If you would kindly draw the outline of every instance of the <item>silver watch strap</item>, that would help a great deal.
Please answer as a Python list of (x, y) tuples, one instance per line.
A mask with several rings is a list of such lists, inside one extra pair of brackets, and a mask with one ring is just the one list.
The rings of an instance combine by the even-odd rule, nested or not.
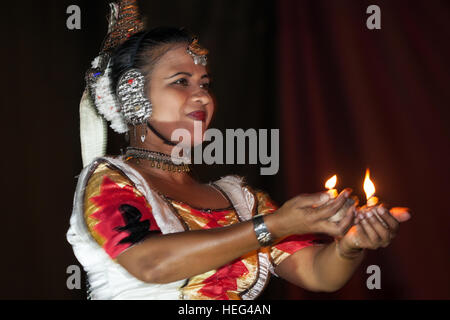
[(253, 220), (254, 230), (255, 233), (258, 241), (262, 248), (263, 247), (270, 246), (273, 242), (273, 238), (264, 221), (263, 216), (263, 215), (259, 214), (261, 215), (254, 216), (252, 220)]

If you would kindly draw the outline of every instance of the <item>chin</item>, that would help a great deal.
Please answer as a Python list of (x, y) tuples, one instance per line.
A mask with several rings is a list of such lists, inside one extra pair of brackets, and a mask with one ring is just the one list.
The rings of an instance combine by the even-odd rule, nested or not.
[(183, 124), (173, 131), (172, 137), (172, 141), (180, 141), (180, 137), (182, 141), (177, 144), (181, 147), (194, 147), (198, 145), (203, 143), (204, 134), (208, 127), (207, 122), (197, 121), (191, 121), (193, 122)]

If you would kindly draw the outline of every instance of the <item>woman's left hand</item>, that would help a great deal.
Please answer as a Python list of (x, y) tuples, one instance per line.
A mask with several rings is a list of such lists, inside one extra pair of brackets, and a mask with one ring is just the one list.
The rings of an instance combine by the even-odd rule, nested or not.
[(340, 239), (338, 244), (341, 253), (345, 256), (350, 256), (354, 253), (359, 251), (362, 249), (369, 249), (374, 250), (382, 247), (384, 248), (388, 246), (398, 231), (400, 222), (405, 222), (411, 218), (408, 208), (392, 208), (389, 212), (382, 204), (369, 209), (363, 208), (356, 211), (355, 225), (351, 227), (347, 233)]

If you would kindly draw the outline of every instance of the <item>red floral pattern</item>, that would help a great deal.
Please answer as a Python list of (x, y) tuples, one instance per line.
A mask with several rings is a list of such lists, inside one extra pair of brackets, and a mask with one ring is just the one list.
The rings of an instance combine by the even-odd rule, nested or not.
[(306, 234), (304, 235), (294, 235), (287, 237), (277, 244), (274, 247), (285, 252), (292, 254), (301, 249), (309, 246), (312, 245), (317, 238), (315, 235), (310, 234)]
[[(285, 238), (281, 241), (272, 247), (271, 253), (272, 257), (272, 260), (277, 260), (278, 264), (288, 256), (283, 257), (282, 253), (287, 253), (290, 255), (304, 248), (315, 244), (315, 242), (322, 238), (320, 236), (313, 234), (305, 234), (303, 235), (292, 235)], [(258, 213), (267, 214), (272, 214), (279, 208), (268, 195), (267, 193), (260, 191), (255, 192), (258, 203)], [(274, 248), (280, 250), (280, 251), (273, 250)], [(280, 255), (281, 259), (274, 259), (279, 257)]]
[(151, 209), (144, 196), (140, 195), (132, 185), (126, 185), (121, 187), (107, 176), (104, 176), (100, 188), (100, 195), (89, 198), (99, 209), (91, 216), (99, 222), (92, 228), (101, 235), (105, 240), (103, 247), (110, 257), (114, 259), (124, 250), (132, 245), (129, 243), (118, 244), (121, 240), (129, 236), (129, 232), (125, 231), (118, 231), (117, 228), (124, 226), (125, 222), (119, 208), (121, 205), (126, 204), (134, 207), (138, 209), (142, 215), (140, 221), (150, 220), (150, 231), (160, 230), (153, 216)]
[(202, 229), (209, 229), (213, 228), (222, 227), (229, 224), (228, 222), (227, 215), (231, 212), (228, 210), (207, 212), (199, 210), (193, 208), (189, 208), (189, 210), (190, 214), (195, 215), (193, 216), (199, 217), (208, 221), (203, 227), (202, 225)]
[[(150, 224), (150, 231), (156, 230), (160, 231), (153, 216), (151, 208), (143, 195), (124, 177), (123, 181), (111, 178), (105, 175), (101, 178), (98, 195), (88, 198), (91, 203), (95, 204), (96, 210), (91, 216), (96, 222), (92, 228), (103, 239), (102, 244), (104, 249), (111, 258), (115, 259), (119, 254), (133, 244), (119, 242), (130, 235), (128, 231), (121, 231), (117, 229), (125, 225), (124, 217), (119, 209), (124, 204), (135, 207), (142, 215), (139, 222), (148, 220)], [(226, 300), (239, 298), (239, 293), (246, 288), (239, 288), (238, 281), (248, 276), (250, 271), (246, 265), (246, 261), (243, 257), (217, 269), (213, 274), (197, 283), (202, 285), (198, 293), (209, 299)], [(231, 224), (236, 214), (233, 210), (226, 210), (207, 212), (187, 206), (183, 206), (191, 215), (199, 218), (197, 223), (203, 229), (222, 227)], [(284, 239), (269, 250), (273, 260), (277, 254), (279, 262), (286, 257), (285, 253), (292, 254), (301, 249), (313, 244), (317, 237), (313, 235), (294, 235)], [(271, 200), (265, 192), (254, 192), (257, 206), (256, 214), (271, 214), (276, 211), (277, 207)]]
[(220, 300), (229, 300), (227, 293), (229, 291), (236, 291), (238, 287), (237, 286), (237, 279), (242, 276), (248, 273), (248, 269), (241, 260), (235, 260), (234, 262), (226, 265), (220, 268), (211, 276), (207, 278), (203, 281), (204, 285), (199, 291), (202, 294), (213, 299)]

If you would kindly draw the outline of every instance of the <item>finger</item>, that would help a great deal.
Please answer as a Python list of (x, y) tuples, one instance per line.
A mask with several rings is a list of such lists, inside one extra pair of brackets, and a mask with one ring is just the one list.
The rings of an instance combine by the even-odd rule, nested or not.
[(384, 222), (385, 226), (380, 222), (381, 218), (377, 218), (377, 209), (375, 208), (368, 212), (368, 216), (366, 219), (377, 234), (379, 238), (381, 246), (385, 247), (389, 244), (391, 239), (389, 227)]
[(346, 234), (353, 225), (354, 217), (355, 206), (350, 204), (348, 207), (344, 207), (345, 212), (343, 218), (338, 222), (334, 222), (327, 219), (318, 222), (321, 226), (321, 230), (325, 230), (326, 233), (335, 237), (342, 237), (346, 235)]
[(332, 216), (337, 213), (337, 212), (346, 202), (347, 200), (351, 201), (349, 203), (350, 207), (354, 202), (354, 200), (347, 198), (349, 197), (351, 193), (351, 189), (347, 189), (342, 192), (341, 193), (337, 198), (327, 202), (326, 204), (320, 207), (317, 213), (316, 217), (319, 219), (326, 219)]
[(335, 237), (341, 237), (345, 236), (345, 235), (353, 225), (352, 222), (354, 218), (354, 208), (355, 207), (351, 206), (346, 209), (346, 212), (344, 216), (338, 223), (334, 222), (330, 222), (327, 218), (327, 220), (320, 221), (319, 224), (321, 224), (321, 230), (325, 230), (326, 233)]
[(359, 215), (359, 211), (358, 208), (355, 208), (355, 213), (354, 211), (355, 218), (354, 223), (355, 225), (359, 223), (361, 220), (359, 217), (360, 213)]
[(338, 228), (343, 231), (341, 232), (344, 234), (346, 234), (349, 229), (353, 224), (351, 223), (354, 221), (355, 203), (354, 205), (349, 207), (347, 210), (346, 214), (342, 220), (338, 223)]
[(377, 233), (373, 227), (371, 225), (369, 221), (370, 216), (374, 214), (369, 212), (371, 211), (369, 211), (366, 213), (370, 215), (369, 216), (368, 218), (367, 215), (363, 218), (360, 224), (366, 233), (368, 237), (373, 248), (375, 248), (378, 244), (380, 241), (380, 239)]
[(398, 220), (395, 219), (383, 205), (382, 205), (377, 208), (377, 212), (379, 213), (379, 217), (381, 217), (389, 227), (390, 230), (394, 233), (396, 232), (399, 226), (399, 224)]
[(294, 198), (295, 204), (296, 202), (296, 207), (301, 207), (299, 208), (314, 206), (314, 207), (323, 205), (324, 204), (328, 201), (330, 200), (330, 195), (326, 192), (318, 192), (320, 193), (306, 194), (302, 194)]
[(390, 214), (399, 222), (403, 222), (408, 221), (411, 217), (410, 211), (408, 208), (402, 207), (394, 207), (390, 209)]
[(368, 246), (371, 242), (366, 232), (360, 222), (359, 224), (355, 225), (356, 229), (356, 233), (354, 236), (354, 243), (357, 248), (367, 248)]
[(375, 209), (374, 215), (376, 219), (377, 217), (377, 219), (385, 229), (390, 230), (390, 228), (388, 224), (380, 217), (378, 209), (376, 211)]
[(317, 225), (319, 226), (320, 232), (320, 233), (324, 233), (334, 237), (342, 237), (344, 234), (344, 230), (339, 227), (336, 223), (328, 221), (329, 220), (322, 220), (324, 221), (319, 221)]

